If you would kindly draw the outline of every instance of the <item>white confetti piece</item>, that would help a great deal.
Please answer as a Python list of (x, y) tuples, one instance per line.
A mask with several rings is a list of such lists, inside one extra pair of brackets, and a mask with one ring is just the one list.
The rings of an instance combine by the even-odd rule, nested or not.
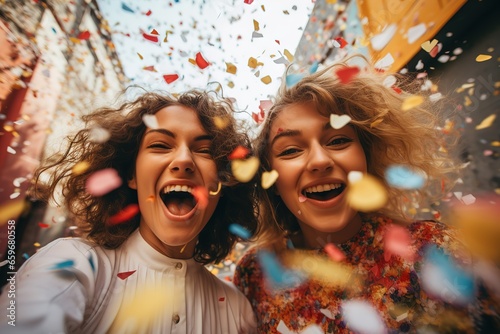
[(418, 40), (426, 31), (426, 27), (425, 23), (421, 23), (408, 29), (408, 43), (411, 44)]
[(331, 114), (330, 117), (330, 125), (335, 129), (340, 129), (346, 125), (351, 121), (351, 117), (347, 115), (343, 115)]
[(376, 62), (374, 66), (376, 69), (380, 69), (382, 70), (386, 69), (391, 66), (394, 62), (394, 60), (393, 56), (389, 53), (388, 53), (381, 59)]
[(372, 48), (376, 51), (380, 51), (381, 50), (388, 44), (395, 34), (397, 30), (397, 25), (395, 24), (391, 24), (385, 28), (381, 33), (372, 37), (370, 41), (371, 41)]
[(159, 128), (159, 123), (158, 125), (157, 119), (155, 115), (154, 115), (147, 114), (142, 117), (144, 123), (147, 127), (151, 129), (155, 129)]
[(107, 141), (110, 137), (110, 133), (105, 129), (100, 127), (94, 127), (90, 129), (89, 134), (89, 139), (91, 142), (98, 143), (103, 143)]
[(8, 146), (7, 148), (7, 152), (11, 154), (16, 154), (16, 152), (12, 147)]
[(379, 313), (371, 304), (365, 301), (357, 300), (350, 300), (342, 303), (342, 313), (348, 328), (362, 334), (381, 334), (386, 333), (386, 329)]

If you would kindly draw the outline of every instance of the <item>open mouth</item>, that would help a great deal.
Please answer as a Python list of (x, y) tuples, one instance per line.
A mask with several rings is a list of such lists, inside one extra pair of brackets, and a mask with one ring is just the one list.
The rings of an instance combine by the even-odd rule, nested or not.
[(333, 184), (316, 185), (318, 186), (309, 187), (303, 190), (302, 194), (309, 199), (320, 201), (327, 201), (336, 197), (342, 193), (346, 187), (345, 184), (337, 183), (331, 183)]
[(160, 193), (160, 197), (168, 211), (172, 214), (178, 216), (182, 216), (187, 214), (191, 212), (195, 207), (197, 203), (196, 199), (192, 194), (193, 188), (185, 185), (169, 185), (164, 188)]

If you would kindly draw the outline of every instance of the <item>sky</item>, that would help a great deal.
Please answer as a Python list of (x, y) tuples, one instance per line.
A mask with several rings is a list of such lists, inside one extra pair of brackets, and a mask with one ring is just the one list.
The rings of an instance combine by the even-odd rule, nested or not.
[[(258, 112), (260, 101), (269, 99), (276, 93), (287, 65), (293, 60), (293, 55), (302, 35), (314, 5), (314, 0), (275, 0), (271, 1), (227, 0), (175, 0), (170, 1), (158, 0), (125, 1), (113, 0), (97, 0), (100, 8), (112, 31), (112, 38), (126, 76), (130, 79), (130, 84), (137, 84), (148, 89), (165, 90), (173, 93), (192, 88), (215, 89), (220, 86), (225, 97), (235, 98), (237, 109), (247, 111), (241, 115), (249, 116), (252, 112)], [(209, 65), (203, 69), (194, 61), (198, 52)], [(253, 68), (248, 64), (251, 57), (258, 65)], [(165, 75), (169, 78), (179, 78), (170, 83), (166, 83)], [(150, 41), (156, 37), (158, 42)], [(143, 33), (150, 34), (146, 38)]]

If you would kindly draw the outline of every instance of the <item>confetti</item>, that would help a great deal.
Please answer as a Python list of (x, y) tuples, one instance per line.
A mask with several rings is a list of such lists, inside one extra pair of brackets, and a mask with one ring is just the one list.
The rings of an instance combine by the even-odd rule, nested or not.
[(324, 247), (324, 249), (328, 256), (333, 260), (338, 262), (343, 260), (346, 258), (345, 255), (338, 247), (331, 243), (327, 243)]
[(103, 143), (107, 141), (110, 137), (110, 135), (109, 131), (103, 128), (99, 127), (94, 127), (89, 130), (89, 139), (91, 142), (98, 143)]
[(276, 329), (279, 333), (284, 334), (323, 334), (324, 332), (320, 326), (315, 324), (311, 325), (308, 326), (298, 333), (294, 331), (289, 329), (283, 321), (284, 320), (280, 320)]
[(438, 40), (436, 39), (431, 40), (433, 41), (425, 41), (425, 42), (421, 44), (421, 48), (427, 52), (430, 53), (434, 47), (438, 44)]
[(422, 23), (415, 26), (409, 28), (407, 33), (408, 43), (411, 44), (415, 42), (421, 37), (423, 36), (423, 35), (426, 31), (426, 27), (425, 23)]
[(360, 71), (359, 67), (355, 66), (353, 67), (347, 67), (341, 68), (335, 71), (335, 73), (340, 81), (341, 83), (346, 84), (353, 80), (355, 77)]
[(389, 67), (394, 63), (394, 59), (392, 55), (392, 54), (389, 53), (384, 56), (384, 57), (377, 61), (374, 65), (375, 69), (382, 70), (383, 70)]
[(124, 280), (136, 272), (136, 270), (131, 270), (133, 271), (123, 272), (117, 273), (117, 277), (121, 279), (122, 280)]
[(334, 41), (337, 42), (340, 48), (343, 48), (348, 45), (347, 41), (346, 41), (341, 37), (338, 37), (334, 38)]
[(148, 128), (153, 129), (158, 129), (159, 127), (159, 125), (157, 119), (155, 115), (147, 114), (146, 114), (142, 116), (142, 119), (144, 123)]
[(50, 226), (50, 225), (45, 223), (39, 222), (38, 225), (40, 228), (49, 228)]
[(253, 22), (254, 27), (254, 31), (258, 31), (260, 30), (259, 23), (259, 22), (254, 19)]
[(330, 125), (335, 129), (340, 129), (346, 125), (351, 121), (351, 117), (347, 115), (343, 115), (331, 114), (330, 117)]
[(58, 263), (48, 269), (55, 270), (64, 270), (73, 267), (75, 263), (73, 260), (67, 260)]
[(151, 42), (158, 43), (159, 41), (159, 39), (157, 35), (150, 34), (144, 33), (142, 34), (144, 38), (145, 39)]
[(497, 115), (493, 114), (484, 119), (480, 124), (475, 127), (476, 130), (479, 130), (484, 129), (490, 127), (493, 123)]
[(388, 197), (387, 192), (382, 183), (375, 177), (364, 173), (363, 177), (355, 182), (351, 182), (349, 175), (349, 184), (347, 188), (347, 200), (350, 206), (355, 209), (364, 212), (374, 211), (383, 207), (387, 201)]
[(169, 84), (175, 81), (179, 78), (178, 74), (167, 74), (169, 75), (164, 75), (163, 77), (167, 84)]
[(86, 161), (82, 161), (75, 164), (72, 169), (72, 174), (75, 175), (80, 175), (84, 173), (90, 166), (90, 164)]
[(386, 87), (391, 87), (395, 85), (397, 81), (396, 77), (392, 75), (389, 75), (384, 79), (383, 84)]
[(108, 224), (111, 225), (115, 225), (126, 222), (130, 220), (139, 213), (139, 205), (134, 203), (128, 205), (122, 210), (108, 219)]
[(481, 54), (477, 56), (475, 60), (477, 61), (475, 62), (483, 62), (491, 59), (492, 57), (491, 55), (487, 55)]
[(388, 44), (395, 34), (397, 30), (397, 25), (395, 24), (390, 24), (379, 34), (374, 36), (370, 40), (372, 47), (375, 51), (379, 51), (381, 50)]
[(294, 58), (294, 57), (286, 48), (284, 51), (285, 58), (286, 57), (289, 62), (293, 62)]
[(232, 172), (234, 176), (238, 181), (243, 182), (249, 182), (254, 176), (258, 169), (260, 163), (257, 157), (253, 156), (245, 160), (238, 159), (232, 160), (231, 165)]
[(407, 111), (418, 106), (423, 103), (424, 100), (422, 96), (416, 95), (406, 98), (403, 102), (401, 108), (403, 111)]
[(418, 189), (422, 188), (425, 182), (425, 177), (420, 173), (416, 172), (412, 169), (406, 166), (400, 165), (392, 165), (387, 168), (385, 172), (385, 176), (386, 180), (390, 186), (400, 189)]
[(192, 191), (192, 194), (194, 197), (197, 203), (198, 207), (199, 210), (203, 210), (208, 206), (209, 202), (208, 190), (204, 187), (200, 186), (196, 186)]
[(218, 129), (223, 129), (228, 125), (230, 121), (229, 119), (217, 116), (214, 116), (213, 120), (215, 125)]
[(88, 40), (90, 37), (90, 33), (87, 29), (87, 31), (84, 31), (80, 32), (77, 38), (80, 40)]
[(232, 151), (228, 157), (229, 160), (241, 159), (245, 159), (249, 153), (250, 152), (246, 147), (239, 145)]
[(6, 201), (0, 205), (0, 226), (6, 224), (9, 220), (16, 219), (18, 218), (20, 214), (24, 211), (25, 207), (25, 203), (23, 199), (18, 199), (16, 200)]
[(366, 334), (370, 333), (377, 334), (382, 334), (387, 332), (387, 330), (378, 311), (368, 302), (360, 300), (348, 300), (341, 303), (341, 312), (345, 320), (348, 329), (359, 333)]
[(245, 5), (246, 4), (250, 4), (249, 5), (253, 3), (254, 0), (244, 0)]
[(273, 171), (267, 171), (262, 174), (261, 181), (261, 185), (263, 189), (267, 189), (271, 187), (275, 182), (278, 178), (279, 175), (277, 171), (275, 170), (271, 170)]
[(124, 3), (122, 2), (121, 8), (126, 11), (130, 12), (131, 13), (135, 13), (134, 10), (133, 10)]
[(300, 194), (298, 199), (300, 203), (302, 203), (306, 201), (307, 201), (307, 197), (301, 194)]
[(305, 75), (299, 74), (291, 74), (286, 76), (286, 85), (287, 87), (291, 87), (298, 83), (304, 76)]
[(305, 277), (298, 272), (286, 269), (280, 262), (274, 254), (266, 250), (261, 249), (257, 253), (257, 257), (262, 269), (265, 279), (272, 289), (279, 288), (288, 288), (296, 286), (302, 283)]
[(118, 174), (116, 170), (111, 168), (107, 168), (93, 173), (86, 181), (86, 189), (88, 193), (94, 196), (100, 196), (104, 195), (117, 188), (122, 185), (122, 181)]
[(196, 54), (196, 58), (195, 58), (197, 66), (201, 69), (204, 69), (209, 66), (209, 63), (206, 61), (200, 51)]
[(265, 84), (268, 84), (272, 82), (272, 80), (270, 76), (268, 75), (262, 78), (261, 77), (261, 81)]
[(245, 228), (238, 224), (233, 224), (235, 223), (231, 224), (230, 224), (228, 228), (231, 233), (243, 239), (250, 239), (251, 237), (251, 233)]
[(387, 230), (384, 236), (384, 248), (387, 253), (397, 255), (409, 261), (413, 261), (415, 257), (415, 250), (411, 246), (412, 241), (411, 236), (409, 232), (406, 228), (396, 225), (392, 224), (387, 226)]
[(226, 61), (226, 72), (232, 74), (236, 74), (237, 70), (237, 68), (234, 64), (230, 63), (227, 63)]

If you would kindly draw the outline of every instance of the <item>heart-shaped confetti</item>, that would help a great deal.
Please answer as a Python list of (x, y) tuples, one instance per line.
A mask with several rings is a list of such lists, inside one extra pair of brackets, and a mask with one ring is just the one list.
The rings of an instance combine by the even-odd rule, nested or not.
[(438, 44), (438, 40), (436, 39), (431, 40), (433, 41), (425, 41), (425, 42), (421, 44), (421, 48), (427, 52), (429, 52)]
[(331, 114), (330, 117), (330, 125), (335, 129), (340, 129), (346, 125), (351, 121), (351, 117), (347, 115), (343, 115)]
[(144, 123), (148, 128), (153, 129), (158, 129), (159, 127), (159, 125), (157, 119), (155, 115), (148, 114), (144, 114), (142, 118)]
[(274, 170), (267, 172), (267, 171), (262, 174), (261, 183), (261, 185), (263, 189), (267, 189), (271, 187), (275, 182), (277, 180), (279, 175), (277, 171), (275, 170)]
[(355, 66), (353, 67), (344, 67), (339, 69), (335, 71), (335, 73), (340, 81), (341, 83), (346, 84), (353, 80), (360, 71), (359, 67)]
[(259, 167), (260, 162), (257, 157), (253, 156), (245, 160), (238, 159), (232, 160), (231, 165), (232, 172), (234, 176), (238, 181), (243, 182), (249, 182), (253, 178)]

